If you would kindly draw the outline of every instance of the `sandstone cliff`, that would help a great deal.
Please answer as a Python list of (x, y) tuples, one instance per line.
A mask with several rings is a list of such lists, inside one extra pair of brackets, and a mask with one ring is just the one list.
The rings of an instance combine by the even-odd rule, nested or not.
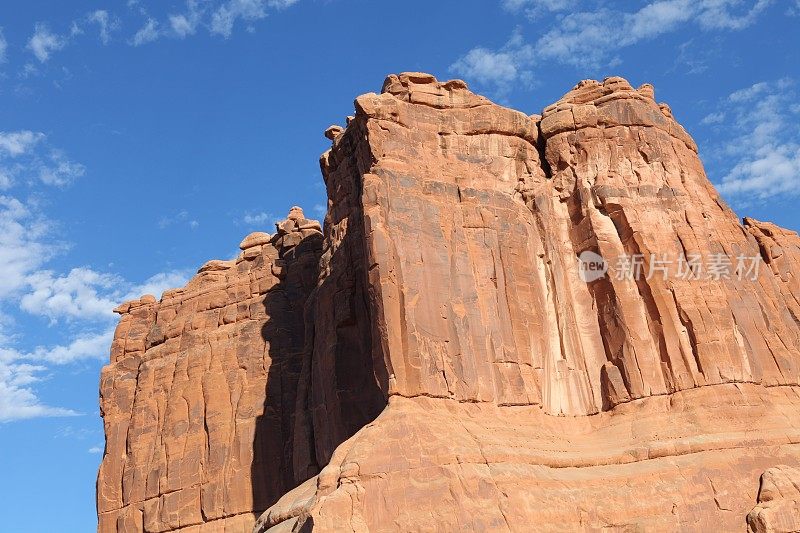
[[(800, 238), (792, 232), (747, 218), (742, 224), (707, 181), (694, 143), (648, 84), (636, 89), (620, 78), (582, 82), (540, 115), (529, 116), (497, 105), (469, 91), (462, 81), (439, 82), (427, 74), (409, 73), (388, 77), (381, 93), (359, 96), (346, 128), (328, 128), (333, 147), (320, 159), (329, 199), (323, 233), (295, 209), (274, 235), (249, 235), (237, 262), (209, 262), (186, 288), (126, 304), (100, 388), (108, 444), (97, 483), (100, 531), (249, 531), (261, 512), (255, 531), (353, 531), (742, 530), (774, 531), (794, 519), (798, 498), (768, 496), (761, 478), (795, 479), (800, 460), (800, 263)], [(607, 274), (584, 282), (577, 258), (588, 252), (604, 257)], [(625, 272), (631, 257), (641, 258), (641, 276)]]

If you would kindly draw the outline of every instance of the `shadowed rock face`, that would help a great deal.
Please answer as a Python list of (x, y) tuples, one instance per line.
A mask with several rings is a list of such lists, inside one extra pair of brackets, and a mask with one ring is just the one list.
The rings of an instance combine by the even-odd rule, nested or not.
[[(761, 473), (780, 464), (789, 477), (800, 461), (800, 284), (800, 238), (793, 232), (746, 218), (742, 225), (706, 179), (695, 144), (647, 84), (635, 90), (622, 78), (582, 82), (540, 115), (531, 116), (493, 104), (456, 80), (443, 83), (426, 74), (389, 75), (380, 94), (360, 95), (346, 127), (327, 128), (333, 147), (320, 159), (329, 199), (323, 235), (295, 209), (274, 235), (248, 235), (237, 263), (210, 262), (184, 290), (126, 305), (100, 388), (108, 443), (97, 485), (101, 531), (249, 530), (262, 509), (255, 531), (506, 530), (683, 530), (734, 530), (751, 529), (770, 532), (793, 516), (791, 504), (757, 498)], [(584, 282), (577, 259), (590, 251), (605, 258), (608, 274)]]
[(112, 363), (102, 370), (100, 393), (106, 436), (106, 448), (97, 483), (99, 531), (239, 531), (251, 529), (257, 515), (295, 485), (290, 438), (305, 342), (303, 311), (307, 297), (316, 285), (322, 240), (320, 224), (307, 219), (295, 208), (274, 234), (254, 233), (243, 240), (238, 260), (207, 262), (185, 288), (166, 292), (159, 303), (152, 296), (122, 305), (116, 311), (122, 315), (112, 346)]

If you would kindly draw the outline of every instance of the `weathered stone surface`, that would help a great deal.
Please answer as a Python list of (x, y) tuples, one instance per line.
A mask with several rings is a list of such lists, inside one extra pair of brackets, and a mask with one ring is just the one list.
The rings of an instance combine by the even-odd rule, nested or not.
[(787, 533), (800, 531), (800, 469), (780, 465), (769, 469), (761, 477), (760, 487), (758, 495), (758, 505), (747, 515), (748, 529), (749, 533)]
[[(101, 379), (101, 405), (106, 435), (106, 449), (98, 477), (97, 494), (100, 531), (249, 532), (258, 514), (294, 485), (289, 442), (304, 340), (303, 312), (305, 301), (316, 283), (322, 236), (301, 239), (292, 253), (279, 260), (282, 251), (271, 244), (266, 233), (253, 233), (241, 243), (245, 253), (238, 261), (211, 261), (180, 291), (168, 291), (159, 302), (153, 296), (118, 307), (121, 318), (112, 346), (111, 364), (103, 369)], [(279, 263), (282, 276), (272, 274)]]
[[(558, 102), (532, 117), (493, 104), (467, 90), (463, 82), (439, 83), (429, 75), (409, 74), (387, 77), (383, 92), (356, 98), (356, 116), (321, 160), (330, 200), (322, 275), (337, 275), (337, 243), (350, 240), (364, 247), (356, 264), (367, 269), (366, 288), (349, 288), (367, 294), (371, 358), (365, 361), (388, 404), (380, 416), (338, 447), (344, 409), (337, 405), (330, 371), (310, 374), (309, 411), (325, 414), (306, 422), (314, 450), (308, 463), (322, 468), (315, 481), (290, 492), (262, 518), (256, 530), (340, 529), (421, 531), (436, 530), (572, 530), (741, 530), (755, 499), (760, 472), (778, 463), (798, 465), (798, 316), (788, 300), (798, 295), (780, 250), (798, 242), (788, 231), (746, 229), (719, 197), (704, 174), (693, 140), (674, 120), (668, 106), (656, 104), (651, 86), (634, 89), (622, 78), (582, 82)], [(726, 257), (733, 265), (730, 277), (678, 277), (678, 257)], [(673, 258), (670, 270), (636, 280), (617, 277), (620, 258), (636, 255)], [(580, 277), (576, 259), (584, 250), (599, 253), (609, 262), (609, 275), (586, 284)], [(760, 258), (767, 248), (772, 259), (752, 276), (734, 279), (738, 256)], [(337, 355), (321, 349), (312, 351), (310, 363), (329, 369), (356, 356), (358, 349)], [(295, 447), (295, 465), (302, 464), (305, 447)], [(328, 320), (317, 314), (314, 327), (325, 327)]]
[[(248, 247), (233, 265), (208, 263), (188, 286), (156, 302), (141, 300), (117, 308), (123, 315), (102, 386), (108, 449), (97, 485), (102, 530), (164, 531), (199, 526), (228, 530), (227, 517), (253, 524), (253, 513), (272, 505), (259, 519), (254, 531), (614, 531), (742, 531), (779, 531), (796, 517), (788, 481), (800, 465), (800, 236), (747, 218), (742, 225), (706, 179), (694, 142), (647, 83), (636, 90), (622, 78), (583, 81), (540, 115), (528, 116), (473, 94), (461, 80), (442, 82), (425, 73), (389, 75), (381, 93), (360, 95), (345, 129), (328, 129), (332, 147), (320, 160), (329, 200), (324, 229), (295, 207), (268, 242)], [(245, 425), (256, 450), (268, 450), (258, 462), (244, 437), (214, 453), (197, 445), (201, 473), (169, 464), (169, 458), (187, 455), (157, 451), (164, 441), (192, 451), (171, 429), (198, 396), (171, 385), (184, 376), (186, 389), (201, 387), (204, 417), (223, 424)], [(261, 392), (246, 414), (234, 414), (232, 396), (239, 375)], [(603, 256), (609, 273), (587, 282), (581, 278), (578, 259), (586, 251)], [(197, 376), (170, 362), (185, 352), (186, 369), (229, 360), (229, 366)], [(624, 276), (625, 258), (642, 256), (642, 276)], [(188, 415), (190, 435), (237, 435), (229, 429), (210, 433)], [(257, 343), (243, 331), (249, 323), (272, 325)], [(273, 293), (284, 294), (283, 305), (254, 313)], [(698, 255), (702, 263), (680, 273), (680, 259)], [(259, 500), (241, 496), (260, 484), (267, 486)], [(230, 292), (246, 273), (251, 291)], [(227, 360), (222, 338), (240, 343)], [(196, 340), (185, 331), (188, 322), (203, 334)], [(711, 264), (730, 266), (728, 273), (713, 274)], [(192, 305), (169, 311), (171, 300)], [(745, 257), (759, 268), (745, 269)]]
[(245, 237), (239, 246), (241, 250), (246, 250), (255, 247), (267, 244), (269, 243), (271, 238), (269, 234), (262, 232), (254, 232)]

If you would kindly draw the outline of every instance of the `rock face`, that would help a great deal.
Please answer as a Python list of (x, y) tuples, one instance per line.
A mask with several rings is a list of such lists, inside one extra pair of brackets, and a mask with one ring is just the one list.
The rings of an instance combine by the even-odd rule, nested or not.
[(782, 465), (767, 470), (762, 476), (758, 497), (758, 504), (747, 517), (748, 533), (787, 533), (800, 531), (800, 470)]
[[(209, 262), (184, 290), (121, 307), (123, 315), (101, 386), (108, 443), (97, 486), (101, 531), (165, 531), (197, 526), (215, 531), (247, 531), (261, 510), (255, 531), (364, 531), (735, 530), (784, 531), (797, 514), (792, 493), (765, 491), (765, 481), (800, 465), (800, 236), (775, 226), (746, 218), (742, 225), (706, 179), (695, 144), (648, 84), (636, 89), (620, 78), (582, 82), (539, 117), (504, 108), (470, 92), (462, 81), (440, 82), (425, 73), (389, 75), (381, 93), (359, 96), (346, 128), (332, 126), (325, 131), (333, 146), (320, 160), (329, 200), (323, 235), (294, 208), (275, 236), (249, 235), (238, 263)], [(602, 259), (602, 272), (587, 271), (586, 256)]]
[(151, 297), (122, 305), (115, 311), (122, 315), (112, 346), (111, 364), (103, 369), (100, 388), (107, 446), (97, 481), (99, 531), (250, 531), (257, 515), (295, 485), (289, 441), (304, 344), (304, 305), (317, 280), (322, 234), (318, 222), (305, 220), (301, 211), (293, 209), (289, 219), (279, 224), (277, 234), (253, 233), (243, 240), (241, 257), (233, 261), (209, 261), (185, 288), (166, 292), (158, 303)]

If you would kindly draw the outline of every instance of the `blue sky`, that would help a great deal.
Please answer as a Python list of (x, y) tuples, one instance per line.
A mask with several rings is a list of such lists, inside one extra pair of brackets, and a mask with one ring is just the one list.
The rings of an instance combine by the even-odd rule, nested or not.
[(51, 531), (56, 519), (59, 531), (91, 531), (95, 528), (94, 481), (104, 442), (98, 411), (98, 372), (107, 359), (114, 318), (110, 311), (118, 301), (182, 284), (207, 259), (232, 257), (242, 236), (253, 230), (269, 230), (296, 203), (318, 219), (325, 200), (317, 159), (330, 143), (321, 134), (329, 124), (343, 124), (356, 95), (379, 89), (387, 73), (414, 70), (431, 72), (441, 79), (463, 77), (476, 91), (528, 113), (538, 113), (582, 79), (621, 75), (637, 85), (648, 81), (698, 142), (708, 173), (737, 212), (799, 230), (800, 150), (800, 2), (781, 0), (669, 0), (633, 2), (558, 0), (476, 0), (381, 2), (373, 0), (134, 0), (126, 2), (7, 0), (0, 7), (0, 401), (0, 511), (2, 531)]

